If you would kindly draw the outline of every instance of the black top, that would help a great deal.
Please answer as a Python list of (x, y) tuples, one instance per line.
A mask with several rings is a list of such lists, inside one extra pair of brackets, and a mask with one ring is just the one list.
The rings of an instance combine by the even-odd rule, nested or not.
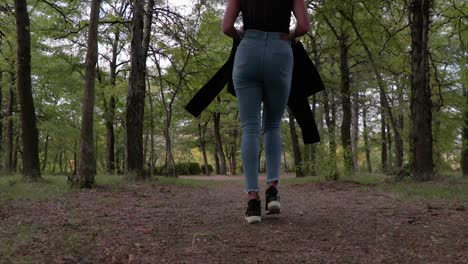
[(289, 34), (290, 19), (293, 6), (293, 0), (241, 0), (240, 7), (242, 14), (244, 26), (244, 30), (252, 29), (269, 32), (280, 32)]

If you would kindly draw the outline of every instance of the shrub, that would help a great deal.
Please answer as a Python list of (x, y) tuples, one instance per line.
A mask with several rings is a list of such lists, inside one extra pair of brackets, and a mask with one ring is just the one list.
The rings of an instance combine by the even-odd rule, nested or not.
[[(183, 162), (181, 163), (177, 163), (175, 166), (175, 174), (178, 175), (200, 175), (203, 171), (204, 173), (204, 167), (198, 163), (192, 162)], [(158, 175), (167, 175), (173, 173), (173, 168), (167, 168), (164, 165), (155, 167), (155, 174)], [(213, 169), (210, 165), (209, 168), (211, 172)]]
[(177, 175), (200, 175), (202, 171), (200, 168), (200, 164), (192, 162), (182, 162), (184, 163), (179, 163), (175, 165), (175, 170)]
[[(208, 164), (208, 170), (210, 174), (214, 171), (214, 169), (212, 165)], [(203, 163), (202, 165), (201, 163), (200, 168), (201, 173), (203, 173), (204, 175), (205, 171), (205, 167)]]

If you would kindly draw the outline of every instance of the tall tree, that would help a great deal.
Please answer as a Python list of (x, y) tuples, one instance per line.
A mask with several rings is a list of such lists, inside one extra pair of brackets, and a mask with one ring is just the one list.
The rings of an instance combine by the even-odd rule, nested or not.
[(21, 111), (22, 129), (23, 157), (23, 176), (26, 181), (37, 181), (41, 179), (39, 156), (38, 133), (36, 122), (36, 115), (32, 93), (31, 70), (31, 47), (30, 24), (29, 15), (27, 11), (27, 0), (15, 0), (16, 25), (17, 37), (17, 74), (18, 78), (17, 83)]
[[(150, 158), (149, 167), (150, 171), (149, 176), (152, 177), (154, 172), (155, 155), (154, 142), (154, 106), (153, 99), (151, 91), (151, 86), (149, 81), (148, 74), (146, 66), (146, 59), (145, 61), (145, 76), (147, 80), (148, 84), (148, 95), (150, 107)], [(149, 0), (149, 1), (146, 7), (146, 14), (144, 24), (144, 34), (143, 41), (144, 57), (147, 58), (148, 56), (149, 45), (151, 38), (151, 29), (153, 13), (155, 2), (154, 0)]]
[(48, 155), (49, 139), (50, 137), (48, 133), (46, 133), (44, 147), (44, 151), (41, 171), (45, 173), (45, 171), (47, 167), (48, 159)]
[(412, 122), (410, 137), (412, 161), (411, 166), (411, 173), (415, 180), (422, 181), (432, 180), (433, 174), (433, 149), (432, 126), (432, 111), (431, 92), (429, 84), (429, 65), (428, 36), (430, 23), (429, 19), (430, 13), (431, 0), (412, 0), (410, 8), (411, 14), (411, 22), (410, 20), (412, 43), (412, 57), (411, 104), (411, 112)]
[[(219, 159), (219, 174), (225, 175), (227, 174), (226, 159), (222, 141), (221, 132), (220, 133), (221, 127), (221, 113), (217, 112), (216, 111), (213, 115), (214, 127), (214, 131), (216, 148), (216, 152)], [(220, 100), (219, 98), (218, 96), (218, 100)]]
[[(3, 137), (3, 123), (2, 123), (4, 116), (3, 111), (0, 111), (0, 162), (1, 160), (2, 151)], [(0, 109), (4, 108), (3, 107), (3, 76), (4, 72), (0, 69)]]
[[(354, 6), (352, 6), (351, 14), (347, 14), (345, 10), (340, 10), (340, 12), (343, 16), (351, 25), (368, 58), (369, 59), (372, 71), (377, 81), (378, 86), (379, 90), (381, 108), (381, 120), (382, 142), (382, 146), (387, 139), (384, 130), (387, 126), (392, 129), (395, 139), (395, 143), (396, 153), (402, 153), (401, 149), (403, 149), (400, 131), (398, 129), (397, 119), (395, 118), (389, 101), (387, 97), (387, 93), (385, 91), (385, 82), (375, 56), (371, 49), (369, 44), (364, 38), (363, 34), (357, 25), (354, 15)], [(384, 152), (382, 149), (382, 163), (385, 172), (387, 170), (385, 164), (387, 163)], [(402, 157), (397, 155), (396, 160), (397, 167), (401, 167), (402, 163)], [(390, 126), (386, 125), (385, 118), (385, 114), (390, 122)]]
[(337, 148), (336, 141), (336, 111), (335, 96), (333, 88), (329, 97), (327, 89), (322, 92), (323, 96), (323, 103), (325, 115), (325, 120), (328, 130), (329, 142), (328, 147), (329, 145), (329, 162), (330, 170), (326, 178), (333, 180), (338, 180), (339, 176), (337, 169), (336, 152)]
[[(160, 63), (160, 59), (156, 55), (157, 52), (152, 47), (153, 57), (153, 61), (155, 62), (159, 78), (161, 104), (164, 110), (164, 133), (166, 149), (165, 167), (167, 176), (176, 176), (173, 146), (172, 126), (175, 109), (175, 103), (178, 96), (185, 86), (187, 81), (187, 77), (191, 74), (186, 70), (192, 57), (192, 49), (186, 49), (182, 46), (175, 49), (174, 48), (172, 56), (163, 55), (172, 63), (167, 76), (164, 76)], [(164, 85), (163, 79), (167, 83)]]
[[(115, 137), (114, 124), (115, 120), (116, 100), (116, 96), (112, 94), (108, 102), (104, 100), (105, 119), (106, 129), (106, 172), (110, 174), (114, 173), (116, 165), (115, 158)], [(112, 42), (112, 53), (110, 61), (110, 85), (115, 89), (116, 85), (117, 73), (117, 68), (118, 66), (117, 61), (119, 53), (122, 49), (120, 46), (120, 34), (121, 28), (119, 24), (113, 32), (114, 39), (113, 37)], [(125, 5), (122, 5), (116, 15), (122, 16), (125, 9)]]
[(464, 109), (464, 115), (463, 130), (462, 128), (463, 133), (462, 137), (463, 143), (463, 147), (461, 157), (462, 168), (462, 172), (464, 177), (468, 177), (468, 91), (465, 86), (464, 84), (463, 86), (463, 92), (464, 98), (466, 102)]
[(82, 120), (80, 141), (80, 158), (78, 174), (73, 176), (71, 182), (72, 186), (82, 188), (91, 188), (94, 184), (94, 177), (96, 173), (96, 163), (94, 141), (94, 124), (93, 120), (94, 114), (95, 89), (96, 73), (96, 65), (98, 57), (98, 29), (100, 6), (101, 0), (93, 0), (91, 3), (90, 19), (88, 35), (87, 49), (85, 67), (85, 80), (83, 101), (82, 114)]
[(204, 172), (207, 177), (210, 173), (209, 169), (208, 162), (206, 147), (206, 139), (205, 139), (207, 127), (208, 123), (209, 125), (209, 120), (206, 121), (202, 123), (200, 119), (197, 120), (197, 121), (199, 140), (199, 145), (202, 152), (203, 160)]
[(360, 105), (359, 97), (359, 93), (357, 92), (351, 97), (353, 98), (352, 111), (352, 121), (351, 138), (351, 142), (353, 157), (353, 161), (354, 173), (358, 172), (359, 168), (358, 161), (359, 153), (358, 149), (359, 133), (359, 103)]
[[(310, 146), (310, 175), (313, 176), (317, 176), (317, 146), (318, 145), (314, 144)], [(312, 112), (315, 113), (317, 112), (317, 96), (315, 95), (313, 95), (312, 104)]]
[(302, 157), (299, 145), (298, 135), (297, 134), (296, 125), (292, 111), (288, 108), (288, 117), (291, 139), (291, 141), (293, 152), (296, 177), (303, 177), (305, 176), (301, 165), (302, 161)]
[(339, 34), (338, 31), (332, 24), (328, 18), (324, 16), (325, 21), (330, 28), (339, 43), (340, 59), (340, 73), (341, 81), (340, 85), (341, 91), (341, 97), (343, 116), (341, 127), (341, 141), (343, 149), (343, 155), (345, 167), (345, 174), (351, 174), (354, 172), (353, 167), (353, 159), (351, 141), (351, 123), (352, 111), (351, 107), (350, 84), (349, 51), (350, 45), (348, 44), (349, 40), (349, 36), (342, 20)]
[(345, 169), (345, 174), (353, 174), (354, 170), (353, 165), (353, 158), (351, 142), (351, 127), (352, 111), (351, 107), (350, 84), (349, 54), (349, 48), (348, 39), (349, 37), (344, 29), (341, 34), (338, 39), (340, 47), (340, 62), (341, 84), (341, 95), (343, 114), (343, 118), (341, 126), (341, 141), (342, 141)]
[(366, 102), (363, 102), (362, 112), (363, 132), (363, 136), (364, 144), (366, 159), (367, 167), (367, 171), (372, 174), (372, 165), (370, 155), (371, 155), (369, 137), (369, 130), (367, 123), (368, 118), (367, 117), (368, 108), (366, 104)]
[(127, 98), (126, 121), (126, 127), (127, 171), (131, 177), (139, 178), (144, 177), (144, 173), (143, 166), (144, 162), (143, 151), (143, 125), (144, 113), (145, 91), (145, 77), (146, 63), (145, 53), (143, 47), (144, 10), (144, 0), (133, 0), (132, 38), (131, 45), (131, 65)]
[(238, 131), (239, 129), (237, 123), (239, 119), (239, 111), (235, 111), (234, 117), (233, 117), (235, 124), (232, 125), (232, 129), (230, 134), (232, 133), (231, 139), (229, 143), (227, 148), (229, 149), (228, 153), (228, 157), (230, 170), (230, 174), (232, 175), (236, 175), (237, 173), (237, 153), (238, 135)]
[(15, 97), (14, 88), (16, 80), (14, 72), (10, 72), (10, 80), (9, 95), (8, 102), (5, 115), (7, 124), (6, 125), (5, 152), (4, 168), (6, 173), (11, 173), (14, 171), (13, 162), (13, 153), (14, 131), (13, 112), (13, 108), (15, 104)]

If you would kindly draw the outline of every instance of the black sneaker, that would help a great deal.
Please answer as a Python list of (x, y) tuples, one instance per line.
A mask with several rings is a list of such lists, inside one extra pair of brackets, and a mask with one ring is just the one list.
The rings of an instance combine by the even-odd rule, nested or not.
[(270, 186), (266, 191), (265, 196), (266, 194), (266, 206), (265, 211), (266, 209), (266, 214), (279, 214), (280, 212), (280, 197), (279, 197), (277, 188), (273, 186)]
[(260, 200), (254, 199), (252, 199), (248, 201), (248, 206), (245, 214), (245, 218), (249, 224), (257, 223), (261, 222), (261, 204)]

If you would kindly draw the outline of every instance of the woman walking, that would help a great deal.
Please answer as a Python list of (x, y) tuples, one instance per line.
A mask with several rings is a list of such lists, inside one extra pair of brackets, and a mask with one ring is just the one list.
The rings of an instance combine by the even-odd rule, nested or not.
[[(233, 38), (242, 39), (235, 55), (233, 74), (234, 87), (238, 101), (242, 130), (241, 149), (243, 169), (245, 176), (248, 201), (245, 217), (248, 223), (256, 223), (261, 221), (261, 206), (258, 180), (259, 148), (260, 129), (263, 125), (266, 164), (267, 186), (265, 194), (266, 203), (265, 208), (267, 214), (280, 214), (280, 202), (278, 193), (281, 159), (281, 147), (280, 124), (289, 96), (293, 67), (293, 55), (291, 47), (291, 43), (294, 39), (307, 33), (309, 29), (309, 19), (307, 14), (304, 0), (229, 0), (223, 21), (222, 29), (225, 34)], [(235, 29), (234, 24), (241, 11), (244, 31)], [(297, 22), (295, 30), (289, 30), (292, 10)], [(263, 111), (260, 110), (263, 101)]]

